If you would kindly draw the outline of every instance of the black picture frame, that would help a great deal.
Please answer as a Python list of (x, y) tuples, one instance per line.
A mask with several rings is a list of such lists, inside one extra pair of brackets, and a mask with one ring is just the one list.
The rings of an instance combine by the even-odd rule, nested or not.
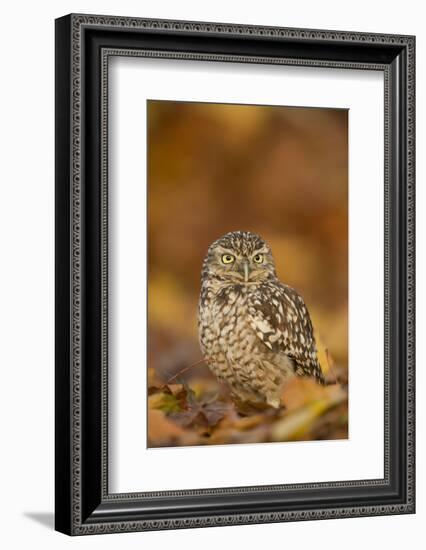
[[(256, 523), (414, 513), (415, 509), (414, 450), (414, 270), (415, 40), (413, 36), (252, 26), (227, 24), (71, 14), (56, 20), (56, 383), (56, 445), (56, 530), (74, 535)], [(384, 145), (385, 171), (384, 199), (385, 217), (385, 317), (385, 386), (384, 479), (286, 485), (238, 487), (148, 493), (108, 494), (107, 445), (108, 362), (107, 345), (107, 226), (107, 181), (106, 131), (108, 116), (107, 77), (108, 57), (112, 55), (139, 55), (164, 58), (275, 64), (376, 70), (384, 73), (385, 136)]]

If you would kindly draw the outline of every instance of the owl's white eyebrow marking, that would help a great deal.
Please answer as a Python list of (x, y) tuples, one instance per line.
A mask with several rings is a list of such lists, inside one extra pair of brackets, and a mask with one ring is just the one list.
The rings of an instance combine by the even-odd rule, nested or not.
[(235, 256), (235, 251), (229, 248), (221, 247), (223, 246), (218, 246), (217, 249), (218, 252), (222, 254), (229, 254), (233, 256)]

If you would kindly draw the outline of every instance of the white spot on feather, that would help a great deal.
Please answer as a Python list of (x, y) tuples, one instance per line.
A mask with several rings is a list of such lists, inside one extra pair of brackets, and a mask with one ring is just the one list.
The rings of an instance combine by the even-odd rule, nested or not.
[(257, 328), (261, 330), (263, 332), (269, 332), (271, 328), (269, 324), (266, 321), (262, 320), (257, 323)]

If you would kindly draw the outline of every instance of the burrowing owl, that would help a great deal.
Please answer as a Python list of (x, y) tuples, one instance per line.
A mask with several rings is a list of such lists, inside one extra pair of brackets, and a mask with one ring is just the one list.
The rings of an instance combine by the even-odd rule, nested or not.
[(298, 375), (312, 377), (322, 384), (324, 380), (318, 358), (311, 320), (303, 299), (296, 291), (278, 280), (271, 249), (262, 238), (253, 233), (236, 231), (225, 235), (210, 245), (203, 264), (198, 322), (201, 349), (212, 372), (221, 380), (228, 384), (233, 395), (238, 401), (267, 404), (279, 408), (282, 387), (289, 378)]

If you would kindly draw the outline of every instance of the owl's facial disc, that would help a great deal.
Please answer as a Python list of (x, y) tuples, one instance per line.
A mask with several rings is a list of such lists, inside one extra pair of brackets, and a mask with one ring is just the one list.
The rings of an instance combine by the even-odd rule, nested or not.
[(275, 266), (271, 250), (267, 244), (259, 235), (245, 231), (234, 231), (226, 234), (211, 244), (204, 262), (203, 274), (209, 281), (223, 283), (241, 285), (257, 284), (267, 280), (276, 278)]
[(244, 284), (257, 283), (266, 280), (270, 275), (274, 273), (273, 261), (270, 251), (265, 247), (248, 254), (239, 253), (234, 250), (218, 247), (216, 258), (214, 271), (223, 279), (235, 284)]

